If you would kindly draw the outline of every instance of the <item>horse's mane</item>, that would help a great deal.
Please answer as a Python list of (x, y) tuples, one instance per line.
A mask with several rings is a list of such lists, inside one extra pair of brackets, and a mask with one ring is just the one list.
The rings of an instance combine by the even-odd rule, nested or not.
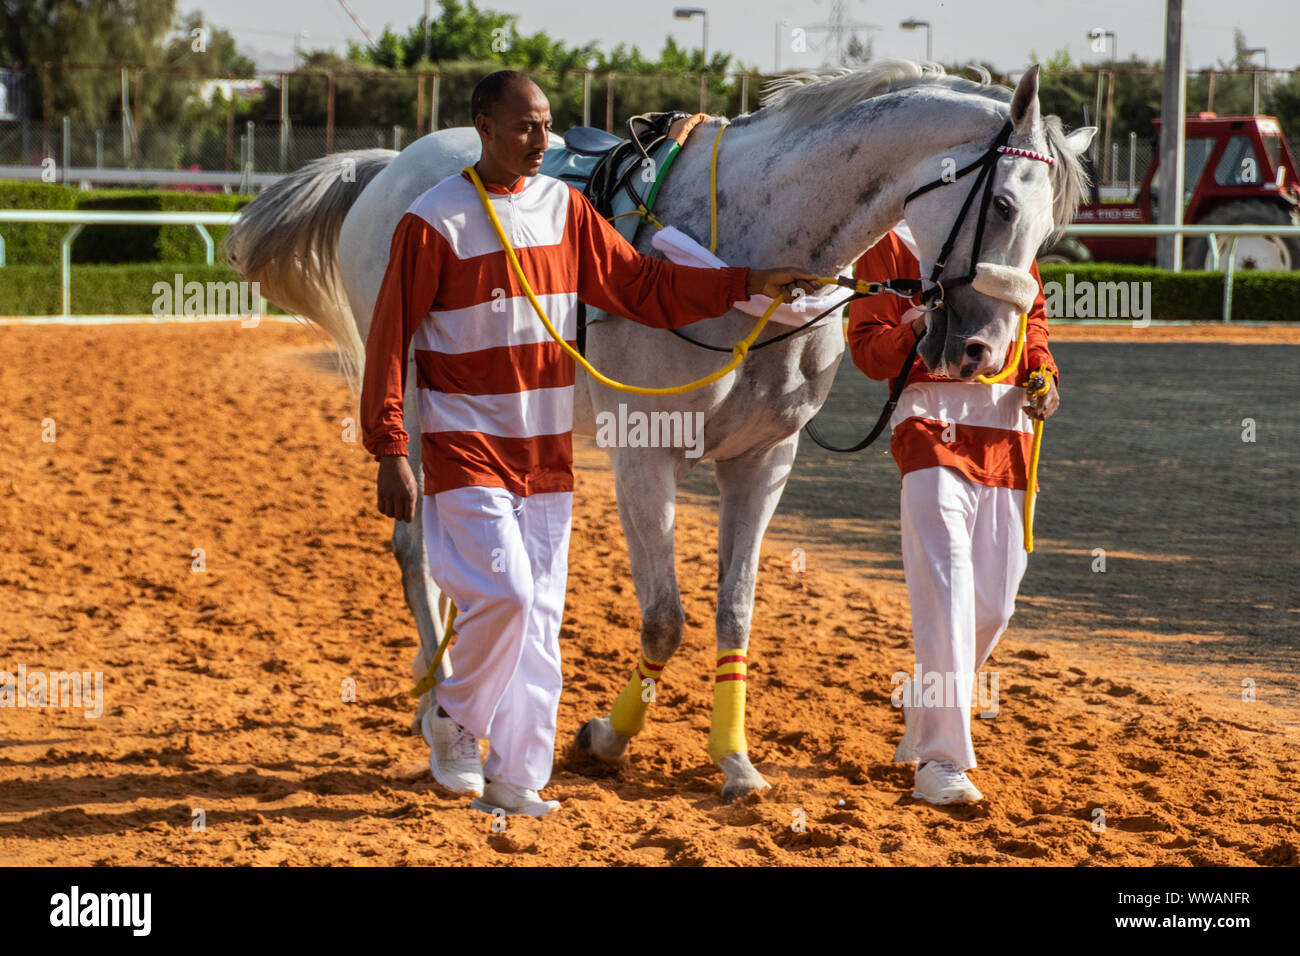
[[(990, 74), (981, 67), (972, 67), (981, 76), (978, 81), (946, 73), (938, 64), (923, 65), (905, 59), (884, 59), (863, 68), (801, 73), (779, 77), (765, 84), (761, 98), (762, 111), (736, 121), (774, 116), (782, 120), (781, 134), (785, 135), (810, 126), (858, 103), (887, 93), (918, 86), (940, 87), (1005, 103), (1010, 103), (1014, 90), (991, 82)], [(1042, 121), (1048, 152), (1057, 161), (1051, 166), (1050, 179), (1053, 191), (1053, 218), (1058, 228), (1072, 221), (1078, 205), (1087, 192), (1089, 181), (1086, 171), (1078, 156), (1066, 145), (1066, 135), (1062, 121), (1056, 115), (1044, 115)]]

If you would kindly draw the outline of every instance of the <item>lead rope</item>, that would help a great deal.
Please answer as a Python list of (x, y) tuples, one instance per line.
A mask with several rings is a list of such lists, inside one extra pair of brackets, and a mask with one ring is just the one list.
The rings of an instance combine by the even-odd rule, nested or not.
[[(521, 265), (491, 204), (481, 180), (472, 166), (467, 166), (464, 171), (468, 173), (519, 283), (550, 336), (597, 380), (617, 390), (636, 394), (657, 395), (681, 394), (714, 382), (730, 372), (742, 361), (750, 346), (767, 323), (770, 317), (784, 300), (784, 296), (775, 297), (751, 333), (733, 347), (734, 358), (724, 367), (698, 381), (681, 386), (662, 388), (632, 386), (617, 382), (601, 374), (576, 350), (565, 341), (549, 320), (523, 272)], [(437, 670), (454, 634), (452, 627), (456, 611), (453, 603), (445, 625), (445, 633), (424, 676), (408, 693), (411, 697), (418, 698), (435, 686)], [(827, 282), (838, 282), (840, 277), (830, 277)], [(716, 164), (716, 139), (713, 159)]]
[[(849, 447), (832, 446), (815, 430), (812, 420), (805, 424), (805, 429), (816, 444), (829, 451), (840, 453), (857, 452), (869, 446), (882, 433), (893, 413), (915, 360), (919, 338), (913, 344), (896, 381), (894, 388), (876, 424), (866, 438)], [(1032, 519), (1044, 421), (1034, 418), (1033, 428), (1034, 436), (1028, 472), (1028, 479), (1023, 512), (1023, 543), (1027, 553), (1033, 553)], [(1027, 337), (1027, 313), (1022, 313), (1019, 325), (1014, 354), (1002, 371), (993, 376), (979, 375), (975, 380), (981, 384), (990, 385), (1000, 383), (1018, 368)], [(1029, 399), (1035, 406), (1050, 389), (1050, 372), (1045, 364), (1032, 373), (1025, 387)]]
[[(1027, 553), (1033, 553), (1033, 538), (1032, 523), (1044, 420), (1034, 418), (1034, 434), (1024, 506), (1024, 546)], [(1038, 403), (1050, 390), (1050, 379), (1051, 373), (1044, 363), (1031, 376), (1025, 388), (1032, 403), (1036, 408)]]
[[(1023, 540), (1026, 553), (1033, 553), (1032, 521), (1043, 428), (1043, 419), (1033, 419), (1033, 441), (1028, 473), (1028, 482), (1025, 494), (1023, 513)], [(1020, 359), (1025, 343), (1027, 332), (1027, 313), (1022, 313), (1019, 326), (1015, 351), (1011, 360), (1001, 373), (991, 377), (982, 375), (976, 377), (979, 383), (989, 385), (999, 383), (1019, 367)], [(1030, 402), (1036, 407), (1038, 403), (1050, 390), (1049, 378), (1050, 372), (1043, 363), (1030, 377), (1025, 387)]]
[(469, 175), (521, 288), (552, 339), (597, 381), (616, 390), (628, 393), (647, 395), (673, 395), (686, 393), (717, 381), (732, 371), (741, 363), (750, 347), (784, 299), (783, 295), (775, 298), (750, 333), (733, 347), (734, 357), (725, 366), (702, 378), (684, 385), (660, 388), (628, 385), (609, 378), (598, 371), (560, 335), (546, 315), (524, 273), (517, 257), (492, 206), (481, 180), (472, 166), (468, 166), (463, 170)]

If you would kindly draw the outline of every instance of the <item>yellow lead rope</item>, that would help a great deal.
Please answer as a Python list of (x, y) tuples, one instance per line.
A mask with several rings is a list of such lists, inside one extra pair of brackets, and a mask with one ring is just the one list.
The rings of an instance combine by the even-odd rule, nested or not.
[[(1038, 466), (1042, 439), (1043, 419), (1033, 419), (1033, 441), (1028, 473), (1028, 483), (1024, 499), (1023, 520), (1023, 539), (1026, 552), (1033, 553), (1032, 519)], [(1027, 335), (1027, 313), (1021, 314), (1014, 355), (1003, 371), (992, 377), (981, 375), (976, 377), (979, 383), (989, 385), (999, 383), (1013, 373), (1019, 366)], [(1043, 364), (1031, 376), (1026, 388), (1027, 395), (1035, 405), (1051, 388), (1047, 377), (1051, 374)]]
[[(682, 394), (718, 380), (739, 365), (750, 347), (784, 299), (784, 295), (774, 299), (751, 333), (733, 347), (734, 357), (727, 365), (706, 377), (686, 385), (664, 388), (632, 386), (617, 382), (598, 372), (584, 357), (568, 344), (550, 322), (524, 274), (518, 259), (491, 204), (481, 180), (472, 165), (464, 168), (470, 178), (514, 272), (531, 305), (551, 337), (598, 381), (619, 391), (650, 395)], [(1032, 513), (1042, 434), (1042, 420), (1036, 419), (1024, 510), (1024, 547), (1029, 554), (1033, 551)], [(457, 610), (452, 604), (445, 628), (445, 634), (425, 675), (410, 692), (410, 696), (418, 698), (435, 686), (436, 672), (454, 634), (452, 626)], [(1027, 314), (1022, 312), (1013, 359), (996, 377), (978, 376), (980, 384), (996, 384), (1012, 374), (1018, 366), (1027, 335)], [(724, 125), (715, 136), (710, 174), (711, 194), (711, 231), (710, 252), (716, 248), (716, 176), (717, 154)], [(1049, 391), (1046, 366), (1040, 366), (1026, 389), (1035, 402)], [(818, 279), (825, 284), (847, 285), (849, 280), (836, 276), (823, 276)], [(874, 283), (859, 281), (852, 286), (859, 292), (870, 292)], [(1041, 385), (1034, 387), (1034, 376), (1040, 377)]]
[(696, 381), (678, 386), (658, 388), (628, 385), (609, 378), (598, 371), (560, 335), (546, 315), (524, 273), (517, 257), (494, 210), (479, 176), (471, 165), (464, 170), (470, 177), (516, 277), (537, 315), (554, 341), (595, 379), (606, 386), (623, 392), (646, 395), (671, 395), (682, 394), (715, 382), (731, 372), (738, 366), (772, 315), (784, 300), (784, 296), (776, 297), (750, 333), (733, 347), (733, 359), (720, 369)]
[[(1027, 553), (1033, 553), (1033, 541), (1032, 522), (1036, 483), (1044, 423), (1043, 419), (1033, 419), (1034, 434), (1024, 506), (1024, 546)], [(1050, 391), (1050, 372), (1044, 363), (1032, 374), (1026, 390), (1034, 404)], [(1035, 385), (1035, 379), (1039, 379), (1039, 384)]]

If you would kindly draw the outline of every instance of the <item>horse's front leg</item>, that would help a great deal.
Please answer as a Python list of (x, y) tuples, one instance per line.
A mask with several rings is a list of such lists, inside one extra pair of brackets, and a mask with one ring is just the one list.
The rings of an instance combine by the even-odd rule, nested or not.
[[(404, 596), (417, 628), (420, 644), (413, 661), (412, 674), (416, 683), (425, 677), (445, 632), (445, 624), (449, 616), (450, 604), (431, 577), (424, 543), (423, 524), (424, 499), (420, 431), (414, 372), (405, 400), (404, 424), (410, 435), (408, 459), (417, 487), (415, 512), (411, 522), (395, 521), (391, 543), (392, 551), (401, 571)], [(436, 687), (421, 695), (412, 721), (412, 733), (421, 734), (421, 721), (426, 711), (436, 704)], [(451, 675), (450, 657), (444, 654), (437, 676), (437, 681)]]
[(716, 618), (717, 656), (712, 721), (708, 747), (710, 756), (728, 777), (721, 793), (725, 803), (770, 786), (749, 761), (744, 727), (749, 637), (762, 536), (778, 503), (794, 460), (798, 437), (797, 433), (775, 445), (716, 463), (716, 480), (720, 493), (718, 556), (719, 578)]
[[(391, 548), (401, 570), (404, 595), (416, 625), (420, 642), (412, 665), (412, 676), (417, 683), (424, 678), (445, 632), (444, 626), (449, 616), (450, 603), (430, 577), (423, 539), (422, 517), (424, 496), (420, 493), (412, 522), (395, 521)], [(412, 722), (413, 733), (421, 733), (421, 721), (426, 710), (436, 705), (436, 688), (432, 688), (421, 695)], [(451, 674), (450, 656), (444, 655), (435, 679), (440, 681)]]
[(680, 454), (670, 449), (611, 449), (620, 518), (628, 549), (630, 565), (641, 610), (641, 658), (608, 715), (587, 721), (578, 732), (577, 746), (608, 762), (622, 758), (632, 737), (642, 730), (649, 705), (655, 698), (665, 664), (680, 645), (684, 627), (684, 615), (675, 574), (674, 526), (675, 522), (675, 500)]

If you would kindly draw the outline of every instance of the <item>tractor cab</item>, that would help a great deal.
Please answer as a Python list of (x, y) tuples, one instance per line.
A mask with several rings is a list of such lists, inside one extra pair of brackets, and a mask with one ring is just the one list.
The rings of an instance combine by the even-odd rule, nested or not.
[[(1300, 181), (1296, 175), (1296, 163), (1276, 118), (1269, 116), (1223, 116), (1202, 112), (1186, 117), (1184, 181), (1184, 223), (1280, 225), (1300, 224)], [(1102, 201), (1094, 191), (1093, 201), (1080, 206), (1075, 223), (1153, 224), (1157, 221), (1162, 195), (1158, 154), (1131, 201)], [(1040, 257), (1048, 261), (1077, 261), (1085, 259), (1143, 264), (1156, 263), (1156, 239), (1102, 236), (1063, 242)], [(1235, 253), (1237, 269), (1300, 269), (1300, 240), (1265, 235), (1237, 238)], [(1189, 269), (1210, 269), (1213, 259), (1207, 239), (1185, 239), (1183, 265)], [(1231, 243), (1227, 237), (1216, 237), (1223, 269)], [(1160, 122), (1156, 119), (1157, 143)]]

